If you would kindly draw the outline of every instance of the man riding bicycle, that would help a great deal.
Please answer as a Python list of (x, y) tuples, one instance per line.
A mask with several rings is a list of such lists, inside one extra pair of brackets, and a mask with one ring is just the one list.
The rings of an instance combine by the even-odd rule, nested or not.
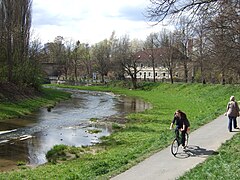
[(185, 113), (180, 110), (177, 110), (174, 114), (174, 120), (173, 118), (172, 122), (170, 126), (170, 129), (172, 129), (174, 124), (176, 124), (175, 132), (177, 137), (178, 139), (179, 137), (179, 131), (181, 131), (181, 143), (184, 149), (185, 147), (185, 135), (188, 130), (189, 130), (190, 124)]

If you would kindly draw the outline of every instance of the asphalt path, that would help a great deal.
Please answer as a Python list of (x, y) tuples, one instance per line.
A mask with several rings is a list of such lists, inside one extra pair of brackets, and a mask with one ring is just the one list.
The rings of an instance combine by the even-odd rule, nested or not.
[[(217, 151), (221, 144), (232, 138), (239, 130), (237, 129), (233, 129), (233, 132), (229, 132), (227, 128), (228, 122), (228, 117), (222, 115), (217, 118), (211, 122), (190, 133), (188, 148), (184, 151), (180, 146), (180, 150), (175, 157), (171, 154), (170, 146), (163, 150), (153, 155), (126, 171), (112, 178), (112, 180), (171, 180), (176, 179), (180, 176), (184, 175), (184, 173), (193, 168), (198, 164), (202, 162), (212, 155), (217, 154)], [(239, 121), (238, 119), (238, 126), (240, 126)]]

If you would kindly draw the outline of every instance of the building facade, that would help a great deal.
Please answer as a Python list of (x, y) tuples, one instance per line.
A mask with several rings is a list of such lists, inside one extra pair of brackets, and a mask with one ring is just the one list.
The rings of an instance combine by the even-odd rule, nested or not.
[[(165, 66), (164, 65), (162, 57), (162, 48), (156, 48), (154, 49), (145, 49), (138, 52), (136, 54), (137, 59), (136, 64), (137, 68), (137, 72), (136, 76), (138, 80), (151, 81), (153, 81), (155, 75), (155, 80), (158, 81), (166, 80), (170, 78), (169, 71), (167, 67)], [(124, 77), (129, 78), (130, 78), (129, 74)], [(154, 67), (153, 65), (154, 63)]]

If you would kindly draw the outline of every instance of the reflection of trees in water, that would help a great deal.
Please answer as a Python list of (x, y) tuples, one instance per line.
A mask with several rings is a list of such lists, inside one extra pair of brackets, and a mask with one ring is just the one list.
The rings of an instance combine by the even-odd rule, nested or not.
[[(19, 141), (9, 141), (8, 143), (4, 143), (0, 145), (0, 158), (5, 160), (16, 161), (22, 161), (27, 162), (28, 160), (28, 149), (26, 141), (21, 141), (17, 140)], [(4, 166), (3, 164), (2, 166)]]
[(150, 104), (145, 102), (142, 100), (136, 98), (126, 97), (121, 97), (120, 100), (121, 98), (121, 102), (120, 104), (119, 102), (117, 107), (118, 107), (120, 112), (126, 113), (133, 112), (140, 112), (150, 108), (151, 106)]
[(45, 163), (47, 161), (45, 155), (45, 153), (52, 147), (48, 147), (47, 144), (48, 143), (43, 143), (45, 138), (47, 138), (47, 134), (43, 132), (39, 132), (34, 135), (36, 136), (32, 138), (27, 141), (28, 146), (29, 162), (31, 164), (36, 165)]

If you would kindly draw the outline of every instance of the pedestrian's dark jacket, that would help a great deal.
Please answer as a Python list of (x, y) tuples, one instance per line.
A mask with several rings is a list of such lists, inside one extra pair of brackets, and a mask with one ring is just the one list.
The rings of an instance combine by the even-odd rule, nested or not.
[(179, 129), (183, 128), (183, 123), (186, 127), (185, 126), (186, 130), (188, 126), (189, 128), (190, 127), (190, 123), (185, 115), (181, 115), (183, 116), (181, 118), (174, 116), (174, 118), (172, 122), (174, 125), (176, 122), (176, 127)]

